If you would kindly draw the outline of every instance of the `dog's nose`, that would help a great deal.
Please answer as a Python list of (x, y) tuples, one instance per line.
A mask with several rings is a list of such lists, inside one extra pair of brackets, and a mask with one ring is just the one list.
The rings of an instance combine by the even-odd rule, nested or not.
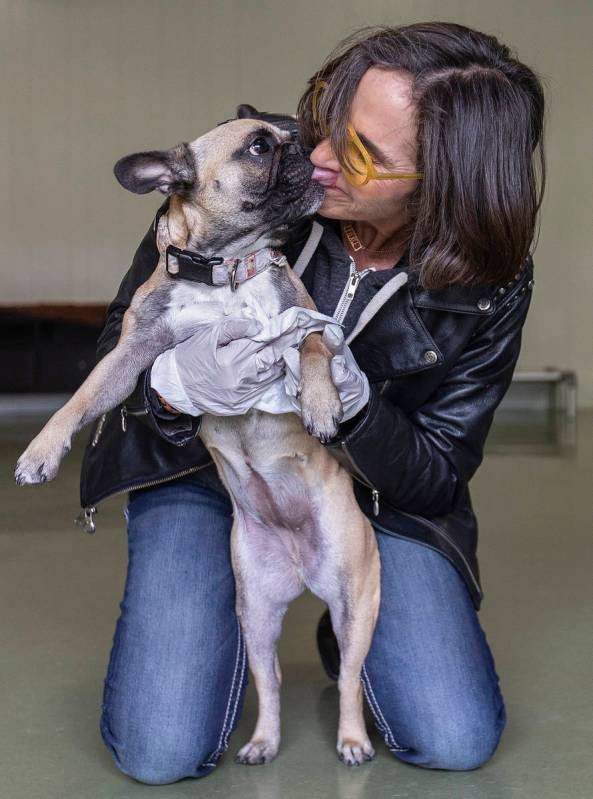
[(300, 138), (298, 129), (292, 129), (291, 134), (290, 144), (296, 144), (298, 148), (297, 152), (299, 155), (308, 157), (313, 150), (313, 148), (304, 145), (304, 144)]
[(298, 132), (295, 136), (291, 135), (291, 139), (283, 143), (283, 154), (285, 157), (290, 156), (301, 158), (307, 157), (311, 151), (307, 147), (306, 149), (298, 138)]

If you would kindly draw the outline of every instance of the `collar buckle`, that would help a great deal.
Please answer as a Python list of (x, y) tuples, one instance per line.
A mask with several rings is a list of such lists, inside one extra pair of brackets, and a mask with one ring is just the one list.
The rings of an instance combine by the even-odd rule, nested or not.
[(209, 285), (214, 285), (213, 276), (213, 267), (220, 265), (224, 262), (224, 258), (217, 256), (207, 258), (199, 253), (182, 249), (173, 245), (169, 245), (166, 250), (166, 271), (171, 277), (189, 280), (195, 282), (200, 282)]
[(239, 259), (235, 259), (232, 267), (229, 273), (229, 284), (232, 292), (236, 291), (238, 286), (237, 277), (237, 272), (240, 261)]

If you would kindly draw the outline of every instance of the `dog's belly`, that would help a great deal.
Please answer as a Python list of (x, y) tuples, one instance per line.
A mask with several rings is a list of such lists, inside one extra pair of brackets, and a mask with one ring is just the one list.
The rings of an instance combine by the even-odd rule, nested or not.
[(220, 417), (204, 416), (200, 436), (212, 454), (222, 478), (233, 499), (241, 528), (243, 556), (260, 565), (263, 574), (277, 586), (275, 590), (295, 597), (319, 570), (323, 536), (319, 535), (317, 499), (312, 490), (312, 481), (307, 478), (311, 448), (319, 445), (307, 436), (298, 418), (291, 414), (272, 415), (255, 410), (242, 417)]
[(292, 414), (270, 414), (259, 411), (253, 411), (241, 417), (225, 417), (203, 416), (200, 436), (214, 458), (238, 506), (256, 522), (273, 526), (300, 527), (311, 512), (304, 471), (309, 461), (307, 451), (311, 447), (298, 417)]

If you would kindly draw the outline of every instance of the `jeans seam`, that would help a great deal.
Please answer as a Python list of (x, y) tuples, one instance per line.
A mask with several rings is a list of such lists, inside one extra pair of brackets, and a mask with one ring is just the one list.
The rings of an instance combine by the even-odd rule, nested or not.
[[(245, 667), (245, 651), (240, 626), (237, 619), (238, 644), (233, 676), (222, 727), (217, 747), (208, 758), (206, 762), (202, 764), (205, 767), (215, 765), (216, 761), (226, 749), (228, 744), (228, 738), (230, 734), (235, 717), (241, 691), (240, 690), (243, 678)], [(240, 659), (242, 664), (237, 688), (235, 688), (238, 668)], [(230, 721), (227, 727), (227, 720), (229, 717), (229, 712), (233, 698), (234, 695), (234, 704)]]
[(241, 631), (240, 633), (240, 638), (243, 650), (241, 672), (239, 678), (236, 696), (232, 713), (223, 744), (223, 752), (228, 748), (228, 740), (233, 729), (236, 714), (239, 703), (241, 688), (245, 671), (246, 661), (246, 650)]
[(386, 744), (391, 752), (406, 752), (410, 748), (400, 746), (395, 739), (392, 731), (385, 718), (374, 693), (365, 665), (363, 667), (361, 675), (361, 680), (366, 698), (375, 720), (378, 729), (383, 735)]

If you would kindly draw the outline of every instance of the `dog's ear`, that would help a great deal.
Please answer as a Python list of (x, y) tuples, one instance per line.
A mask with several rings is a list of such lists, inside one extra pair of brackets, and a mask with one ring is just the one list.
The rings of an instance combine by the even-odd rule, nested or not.
[(122, 186), (133, 193), (144, 194), (156, 190), (168, 195), (185, 191), (193, 187), (197, 179), (194, 158), (188, 143), (183, 143), (169, 150), (144, 152), (133, 154), (120, 159), (114, 166), (114, 175)]
[(249, 104), (240, 104), (237, 108), (236, 115), (238, 119), (247, 118), (257, 118), (259, 115), (259, 113), (255, 107)]

